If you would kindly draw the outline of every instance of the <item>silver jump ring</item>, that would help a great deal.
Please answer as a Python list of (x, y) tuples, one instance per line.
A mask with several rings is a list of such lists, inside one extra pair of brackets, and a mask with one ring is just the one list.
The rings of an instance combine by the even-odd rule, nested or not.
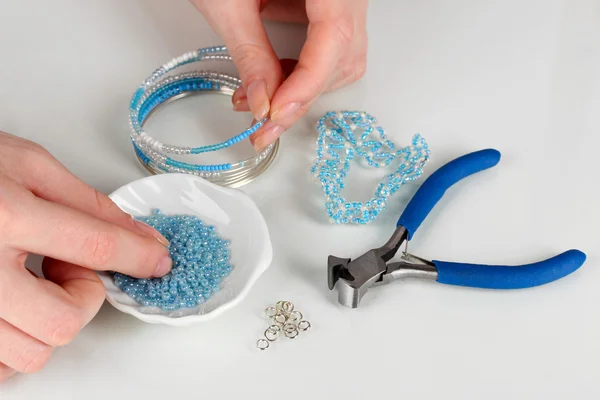
[(295, 330), (289, 331), (291, 332), (285, 331), (285, 333), (284, 333), (287, 338), (292, 339), (293, 339), (298, 336), (299, 333), (297, 329), (293, 329)]
[(283, 328), (283, 331), (287, 333), (297, 329), (296, 325), (292, 323), (286, 323)]
[(309, 321), (303, 320), (298, 323), (298, 329), (303, 330), (301, 331), (306, 331), (310, 329), (311, 327), (311, 325)]
[(288, 313), (291, 313), (294, 309), (294, 304), (288, 301), (284, 301), (282, 305), (282, 310)]
[(264, 339), (259, 339), (257, 342), (257, 348), (262, 351), (267, 350), (265, 349), (269, 348), (269, 341), (268, 341)]
[(267, 329), (264, 333), (265, 338), (270, 342), (276, 341), (279, 337), (279, 331), (273, 331), (269, 329)]
[(286, 323), (288, 319), (285, 315), (281, 314), (277, 314), (274, 318), (275, 323), (279, 325), (282, 325)]
[(276, 316), (277, 312), (277, 311), (275, 307), (269, 307), (265, 309), (265, 316), (268, 318), (272, 318)]
[(302, 320), (303, 316), (303, 314), (299, 311), (294, 311), (290, 313), (289, 319), (292, 321), (298, 321)]

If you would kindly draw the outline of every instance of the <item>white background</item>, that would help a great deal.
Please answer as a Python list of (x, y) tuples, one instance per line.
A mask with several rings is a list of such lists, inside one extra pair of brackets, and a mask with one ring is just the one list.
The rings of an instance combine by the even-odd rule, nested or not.
[[(0, 388), (0, 399), (217, 398), (364, 398), (368, 396), (411, 399), (596, 399), (600, 397), (600, 301), (598, 175), (600, 134), (600, 0), (395, 1), (379, 0), (370, 4), (368, 73), (360, 83), (321, 98), (306, 118), (283, 137), (280, 156), (264, 176), (243, 189), (258, 203), (270, 227), (275, 253), (273, 264), (242, 304), (211, 323), (184, 329), (147, 325), (106, 305), (73, 343), (59, 350), (41, 373), (13, 378)], [(185, 0), (23, 1), (0, 0), (0, 128), (43, 144), (76, 175), (106, 193), (146, 175), (131, 154), (126, 121), (128, 99), (143, 78), (161, 63), (190, 49), (221, 43), (196, 11)], [(558, 282), (530, 290), (499, 292), (452, 287), (412, 279), (372, 290), (357, 310), (342, 309), (326, 285), (327, 255), (354, 257), (386, 240), (416, 186), (405, 187), (390, 203), (388, 211), (367, 227), (330, 226), (325, 220), (320, 192), (307, 173), (314, 155), (314, 122), (326, 111), (340, 109), (364, 110), (374, 115), (398, 143), (407, 143), (412, 133), (421, 132), (432, 146), (432, 159), (427, 174), (451, 159), (474, 150), (491, 147), (501, 150), (504, 158), (496, 168), (469, 178), (452, 189), (426, 220), (411, 245), (411, 252), (425, 257), (455, 261), (507, 264), (529, 263), (577, 247), (589, 255), (583, 269)], [(177, 138), (182, 126), (192, 127), (196, 143), (211, 142), (200, 132), (216, 128), (221, 136), (243, 129), (251, 119), (244, 114), (233, 117), (226, 101), (203, 98), (179, 105), (181, 112), (164, 112), (152, 128)], [(291, 299), (313, 324), (314, 330), (295, 341), (277, 342), (268, 352), (259, 352), (253, 347), (267, 323), (261, 318), (262, 309), (280, 299)], [(303, 40), (304, 29), (271, 24), (268, 29), (280, 57), (295, 57)], [(357, 179), (349, 196), (369, 196), (375, 183)]]

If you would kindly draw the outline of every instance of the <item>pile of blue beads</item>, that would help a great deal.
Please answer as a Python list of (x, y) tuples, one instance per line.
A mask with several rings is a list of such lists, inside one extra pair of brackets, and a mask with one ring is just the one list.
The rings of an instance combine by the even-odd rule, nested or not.
[[(338, 224), (366, 224), (376, 219), (379, 213), (385, 210), (388, 198), (397, 192), (402, 185), (417, 179), (422, 175), (423, 168), (429, 159), (430, 153), (427, 142), (418, 134), (413, 136), (411, 146), (399, 147), (390, 140), (384, 130), (370, 114), (358, 111), (327, 112), (317, 123), (317, 157), (310, 172), (319, 180), (326, 199), (325, 204), (330, 222)], [(343, 196), (344, 182), (353, 159), (363, 160), (368, 167), (383, 168), (397, 162), (395, 170), (385, 176), (375, 189), (372, 198), (364, 202), (346, 200)]]
[(181, 308), (193, 308), (204, 302), (220, 289), (223, 279), (228, 276), (232, 269), (230, 262), (229, 242), (221, 238), (214, 227), (203, 223), (198, 217), (186, 215), (167, 215), (157, 210), (153, 210), (150, 216), (137, 218), (159, 231), (170, 243), (169, 251), (174, 265), (170, 273), (160, 278), (146, 279), (138, 279), (118, 273), (114, 274), (115, 285), (143, 306), (158, 307), (165, 310), (173, 310)]

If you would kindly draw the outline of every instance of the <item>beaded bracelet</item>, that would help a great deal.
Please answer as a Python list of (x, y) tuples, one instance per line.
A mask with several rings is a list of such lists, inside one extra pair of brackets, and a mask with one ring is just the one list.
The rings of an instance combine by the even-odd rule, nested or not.
[[(426, 141), (418, 134), (414, 135), (410, 146), (398, 149), (396, 145), (388, 139), (382, 127), (377, 125), (376, 119), (365, 112), (351, 111), (329, 112), (320, 119), (317, 125), (317, 157), (310, 172), (319, 179), (326, 198), (326, 208), (330, 222), (340, 224), (366, 224), (374, 220), (381, 211), (385, 210), (388, 197), (394, 194), (404, 184), (417, 179), (422, 175), (423, 168), (428, 161), (430, 153)], [(395, 171), (385, 176), (376, 188), (373, 197), (364, 203), (346, 201), (342, 195), (344, 180), (350, 168), (350, 162), (355, 158), (363, 158), (369, 167), (379, 168), (388, 166), (398, 158), (401, 162)]]
[(263, 172), (272, 162), (278, 150), (279, 144), (278, 140), (256, 155), (246, 160), (235, 163), (209, 164), (204, 165), (184, 162), (173, 159), (170, 155), (192, 155), (221, 150), (229, 147), (246, 139), (264, 125), (266, 118), (259, 121), (249, 128), (229, 139), (220, 143), (196, 147), (188, 147), (165, 144), (153, 138), (144, 131), (143, 127), (150, 115), (162, 105), (190, 95), (209, 92), (232, 95), (241, 84), (239, 78), (212, 71), (195, 71), (172, 76), (165, 76), (170, 72), (182, 66), (197, 62), (210, 61), (231, 61), (231, 57), (224, 46), (216, 46), (189, 52), (168, 62), (156, 70), (142, 83), (133, 96), (130, 105), (130, 114), (129, 118), (133, 147), (138, 160), (152, 173), (161, 173), (172, 172), (193, 174), (223, 186), (239, 187), (247, 183)]

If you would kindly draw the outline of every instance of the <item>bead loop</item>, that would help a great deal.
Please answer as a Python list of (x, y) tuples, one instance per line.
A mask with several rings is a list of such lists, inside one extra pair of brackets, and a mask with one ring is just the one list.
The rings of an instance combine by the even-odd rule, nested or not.
[(208, 164), (204, 165), (184, 162), (174, 159), (171, 155), (184, 156), (222, 150), (246, 139), (264, 125), (266, 118), (258, 121), (249, 128), (227, 140), (215, 144), (193, 147), (180, 146), (162, 143), (149, 135), (142, 129), (150, 115), (163, 105), (180, 98), (201, 93), (218, 93), (231, 95), (242, 84), (238, 78), (213, 71), (195, 71), (172, 76), (166, 75), (171, 71), (188, 64), (214, 60), (232, 62), (231, 57), (224, 46), (216, 46), (189, 52), (168, 62), (158, 69), (142, 83), (133, 96), (130, 103), (129, 120), (131, 133), (130, 135), (136, 155), (141, 163), (152, 173), (164, 173), (168, 172), (185, 173), (196, 175), (223, 186), (239, 187), (261, 174), (272, 162), (278, 149), (279, 144), (278, 140), (260, 153), (246, 160), (234, 163)]

